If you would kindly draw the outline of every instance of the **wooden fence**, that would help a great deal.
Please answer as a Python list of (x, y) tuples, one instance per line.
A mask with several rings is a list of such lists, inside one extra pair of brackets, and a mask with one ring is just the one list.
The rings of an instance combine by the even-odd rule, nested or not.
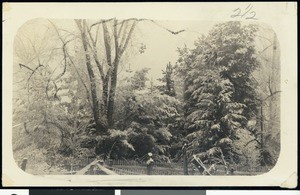
[[(133, 160), (107, 160), (103, 163), (107, 168), (121, 175), (147, 175), (147, 166), (146, 162), (140, 162)], [(151, 175), (184, 175), (183, 163), (167, 163), (155, 162), (151, 170)], [(234, 175), (255, 175), (267, 172), (272, 168), (270, 167), (261, 167), (263, 166), (253, 167), (241, 165), (235, 165), (234, 168)], [(221, 165), (217, 165), (214, 175), (226, 175), (226, 171), (225, 166)], [(189, 164), (188, 169), (189, 171), (189, 175), (201, 175), (201, 173)], [(206, 167), (210, 167), (207, 164)]]
[[(147, 174), (147, 163), (143, 161), (144, 162), (140, 162), (132, 160), (107, 160), (106, 162), (105, 160), (105, 165), (110, 169), (121, 175), (143, 175)], [(183, 173), (183, 164), (181, 163), (164, 163), (156, 162), (158, 163), (154, 163), (153, 167), (151, 169), (151, 175), (182, 175)]]
[(108, 167), (109, 169), (113, 171), (119, 175), (146, 175), (147, 173), (147, 171), (145, 167), (136, 168), (135, 166), (134, 170), (132, 167), (128, 168), (124, 167), (116, 167), (112, 166), (114, 167)]
[[(135, 160), (103, 160), (103, 166), (119, 175), (145, 175), (149, 174), (149, 168), (144, 160), (140, 162)], [(184, 175), (184, 168), (183, 162), (173, 163), (155, 162), (151, 168), (150, 173), (152, 175)], [(89, 158), (83, 158), (79, 160), (77, 159), (65, 159), (60, 163), (60, 167), (66, 171), (62, 171), (61, 174), (74, 174), (82, 169), (87, 165), (94, 161), (96, 157), (91, 157)], [(254, 167), (242, 165), (234, 165), (234, 175), (258, 175), (269, 171), (273, 167), (261, 167), (263, 166)], [(188, 175), (200, 175), (203, 174), (199, 172), (196, 167), (189, 163), (188, 168)], [(211, 173), (214, 175), (226, 175), (226, 171), (225, 166), (217, 165), (215, 172)], [(209, 169), (210, 165), (204, 165)]]

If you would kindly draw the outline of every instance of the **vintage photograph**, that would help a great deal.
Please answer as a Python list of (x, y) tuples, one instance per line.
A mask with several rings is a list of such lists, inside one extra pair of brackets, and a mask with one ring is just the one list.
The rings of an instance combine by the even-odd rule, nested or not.
[(3, 54), (2, 68), (3, 72), (2, 147), (2, 186), (35, 187), (131, 187), (268, 187), (295, 188), (298, 182), (297, 159), (297, 9), (297, 3), (238, 2), (220, 3), (204, 2), (131, 3), (3, 3)]
[(257, 175), (265, 173), (272, 169), (277, 161), (280, 151), (280, 44), (275, 33), (270, 26), (256, 22), (224, 21), (217, 22), (207, 21), (164, 21), (141, 18), (120, 19), (116, 18), (94, 20), (84, 19), (57, 19), (37, 18), (27, 22), (20, 27), (14, 39), (13, 86), (13, 134), (12, 141), (14, 158), (21, 169), (28, 173), (36, 175), (166, 175)]

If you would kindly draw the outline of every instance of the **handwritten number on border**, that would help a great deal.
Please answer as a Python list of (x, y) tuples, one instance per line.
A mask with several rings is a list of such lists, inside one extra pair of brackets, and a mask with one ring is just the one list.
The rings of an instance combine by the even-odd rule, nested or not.
[(243, 10), (240, 8), (236, 8), (238, 9), (233, 10), (234, 14), (230, 16), (233, 18), (235, 17), (239, 17), (247, 19), (252, 19), (257, 20), (257, 18), (255, 18), (256, 14), (256, 12), (252, 10), (253, 6), (250, 4)]

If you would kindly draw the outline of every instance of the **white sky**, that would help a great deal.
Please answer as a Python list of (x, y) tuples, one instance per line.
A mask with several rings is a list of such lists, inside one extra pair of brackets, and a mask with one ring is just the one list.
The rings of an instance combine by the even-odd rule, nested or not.
[(174, 63), (178, 60), (178, 56), (177, 47), (182, 48), (186, 44), (188, 48), (192, 48), (194, 46), (194, 42), (203, 34), (207, 34), (208, 32), (215, 23), (210, 22), (206, 21), (158, 21), (158, 23), (167, 28), (173, 31), (186, 30), (184, 32), (174, 35), (169, 32), (163, 28), (152, 23), (148, 22), (141, 22), (138, 27), (135, 34), (137, 39), (146, 45), (145, 53), (141, 54), (131, 57), (130, 63), (132, 68), (130, 69), (135, 70), (143, 68), (152, 68), (149, 72), (149, 78), (153, 77), (153, 81), (162, 76), (162, 71), (165, 67), (168, 62)]

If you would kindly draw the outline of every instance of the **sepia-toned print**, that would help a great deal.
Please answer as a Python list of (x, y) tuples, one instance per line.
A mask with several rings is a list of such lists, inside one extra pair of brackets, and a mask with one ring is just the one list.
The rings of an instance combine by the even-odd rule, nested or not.
[(276, 34), (270, 26), (259, 22), (223, 21), (174, 21), (139, 18), (120, 19), (116, 18), (94, 20), (86, 19), (53, 19), (37, 18), (27, 22), (20, 27), (14, 39), (13, 70), (13, 123), (12, 135), (13, 155), (16, 162), (23, 171), (35, 175), (209, 175), (251, 176), (266, 173), (274, 167), (280, 154), (280, 44)]

